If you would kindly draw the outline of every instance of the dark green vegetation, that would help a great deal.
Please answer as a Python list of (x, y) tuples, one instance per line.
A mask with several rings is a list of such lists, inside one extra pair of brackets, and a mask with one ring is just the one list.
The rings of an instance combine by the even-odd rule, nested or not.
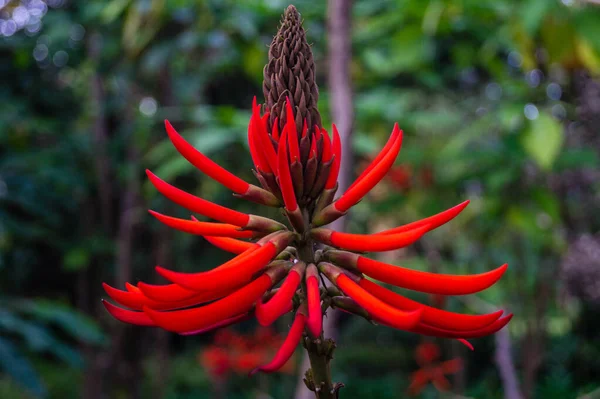
[[(249, 213), (253, 205), (233, 198), (227, 190), (199, 173), (172, 149), (161, 124), (166, 117), (199, 149), (244, 179), (252, 180), (246, 133), (252, 96), (261, 97), (262, 70), (270, 41), (286, 2), (150, 0), (51, 1), (38, 32), (36, 25), (12, 33), (7, 21), (21, 1), (0, 1), (3, 35), (0, 40), (0, 398), (29, 398), (35, 395), (60, 398), (139, 397), (212, 398), (212, 382), (196, 358), (211, 336), (182, 338), (148, 329), (123, 326), (108, 317), (100, 303), (103, 280), (122, 289), (124, 281), (159, 281), (152, 271), (155, 263), (182, 270), (208, 270), (228, 258), (200, 238), (170, 231), (147, 214), (147, 207), (187, 219), (188, 213), (165, 200), (146, 182), (145, 168), (188, 192)], [(419, 269), (450, 273), (481, 273), (508, 261), (510, 268), (500, 283), (476, 297), (450, 298), (447, 306), (455, 311), (486, 312), (495, 305), (516, 314), (509, 327), (514, 362), (521, 390), (529, 398), (576, 398), (599, 388), (600, 358), (598, 277), (600, 240), (579, 238), (600, 230), (600, 8), (581, 1), (514, 0), (480, 1), (356, 1), (353, 12), (353, 70), (356, 118), (353, 146), (359, 159), (366, 159), (383, 144), (396, 120), (405, 132), (404, 146), (394, 174), (353, 211), (349, 228), (354, 232), (376, 231), (425, 217), (471, 198), (471, 205), (452, 223), (431, 233), (403, 253), (389, 254), (388, 260)], [(417, 368), (412, 352), (421, 338), (341, 316), (333, 379), (346, 382), (341, 398), (399, 398), (405, 393), (410, 372)], [(454, 383), (454, 390), (475, 398), (503, 398), (503, 385), (494, 356), (499, 338), (474, 340), (475, 353), (447, 341), (445, 357), (462, 356), (466, 365)], [(320, 108), (325, 126), (330, 124), (326, 75), (326, 2), (296, 1), (314, 50), (321, 93)], [(251, 398), (263, 389), (276, 398), (291, 398), (297, 380), (285, 374), (262, 378), (232, 377), (228, 398)], [(243, 323), (238, 329), (254, 331), (253, 323)], [(423, 397), (436, 396), (433, 387)]]

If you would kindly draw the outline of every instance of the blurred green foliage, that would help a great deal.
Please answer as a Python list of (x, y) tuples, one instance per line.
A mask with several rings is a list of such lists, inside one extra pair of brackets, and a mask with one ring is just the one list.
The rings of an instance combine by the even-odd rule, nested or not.
[[(248, 212), (254, 205), (239, 201), (216, 183), (204, 178), (173, 149), (162, 130), (162, 120), (167, 118), (200, 150), (245, 179), (253, 179), (245, 136), (252, 96), (262, 97), (261, 80), (268, 47), (286, 1), (134, 0), (46, 1), (40, 17), (12, 32), (7, 24), (22, 1), (0, 1), (1, 30), (0, 43), (0, 216), (0, 397), (151, 397), (159, 391), (167, 398), (212, 397), (212, 382), (196, 360), (199, 347), (211, 338), (169, 338), (158, 348), (156, 332), (118, 326), (100, 310), (101, 282), (152, 281), (152, 266), (161, 261), (180, 270), (207, 270), (227, 258), (198, 238), (166, 232), (143, 212), (149, 207), (187, 218), (182, 209), (172, 209), (143, 178), (146, 168), (191, 193)], [(472, 203), (458, 219), (430, 234), (407, 253), (392, 255), (409, 267), (448, 273), (477, 273), (507, 262), (511, 266), (502, 281), (479, 296), (450, 300), (451, 310), (486, 312), (493, 304), (516, 314), (510, 326), (517, 372), (529, 398), (574, 398), (598, 388), (600, 349), (597, 307), (565, 296), (560, 279), (561, 259), (570, 242), (581, 234), (598, 232), (600, 180), (594, 178), (600, 166), (598, 119), (583, 117), (597, 99), (585, 94), (600, 73), (600, 8), (582, 1), (363, 0), (354, 2), (352, 71), (356, 117), (353, 142), (358, 168), (379, 149), (396, 120), (406, 133), (398, 166), (403, 168), (403, 181), (388, 179), (353, 212), (349, 229), (362, 233), (428, 216), (468, 198)], [(397, 398), (404, 395), (410, 373), (417, 368), (411, 353), (420, 338), (343, 317), (333, 378), (347, 383), (341, 397)], [(468, 366), (456, 387), (469, 397), (501, 398), (502, 386), (493, 360), (494, 340), (478, 339), (475, 353), (460, 352)], [(323, 119), (330, 124), (326, 72), (326, 2), (294, 1), (302, 14), (317, 63)], [(266, 390), (275, 398), (291, 397), (297, 380), (287, 375), (265, 379), (235, 378), (227, 398), (255, 397)], [(94, 392), (95, 374), (105, 383)], [(168, 353), (169, 362), (160, 361), (160, 350)], [(436, 396), (432, 387), (422, 397)]]

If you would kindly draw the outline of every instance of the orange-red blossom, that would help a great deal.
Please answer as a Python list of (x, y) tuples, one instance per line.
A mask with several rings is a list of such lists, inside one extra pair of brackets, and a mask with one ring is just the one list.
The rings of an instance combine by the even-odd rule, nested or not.
[[(396, 123), (386, 145), (350, 187), (335, 200), (341, 156), (340, 138), (334, 124), (332, 137), (322, 128), (304, 125), (302, 131), (297, 131), (295, 120), (298, 109), (287, 99), (287, 121), (279, 132), (278, 120), (268, 129), (268, 113), (261, 115), (261, 107), (254, 102), (248, 130), (249, 147), (260, 187), (249, 183), (224, 169), (193, 147), (165, 120), (165, 125), (169, 138), (179, 153), (203, 173), (231, 190), (237, 196), (269, 207), (281, 207), (288, 219), (288, 225), (263, 217), (229, 209), (180, 190), (147, 171), (149, 179), (159, 192), (177, 204), (212, 221), (185, 220), (150, 211), (162, 224), (187, 233), (203, 236), (212, 244), (235, 255), (231, 260), (209, 271), (188, 273), (156, 267), (157, 272), (172, 283), (164, 285), (127, 284), (125, 291), (104, 285), (107, 294), (122, 307), (103, 301), (107, 309), (117, 320), (132, 324), (158, 327), (183, 335), (206, 332), (255, 316), (261, 325), (269, 325), (286, 313), (294, 312), (295, 316), (289, 333), (271, 362), (254, 370), (271, 372), (282, 366), (291, 355), (304, 334), (314, 338), (321, 338), (323, 310), (330, 305), (361, 315), (386, 326), (431, 336), (459, 339), (475, 338), (494, 333), (506, 325), (512, 315), (502, 317), (502, 311), (481, 315), (469, 315), (450, 312), (415, 302), (375, 283), (371, 279), (411, 290), (442, 295), (465, 295), (482, 291), (496, 282), (506, 270), (506, 264), (487, 273), (472, 275), (453, 275), (422, 272), (373, 260), (354, 252), (387, 251), (408, 246), (430, 231), (453, 219), (468, 205), (468, 201), (424, 219), (372, 235), (365, 235), (336, 232), (323, 226), (342, 216), (365, 196), (389, 171), (401, 149), (403, 134)], [(334, 294), (321, 285), (325, 276), (337, 289)]]

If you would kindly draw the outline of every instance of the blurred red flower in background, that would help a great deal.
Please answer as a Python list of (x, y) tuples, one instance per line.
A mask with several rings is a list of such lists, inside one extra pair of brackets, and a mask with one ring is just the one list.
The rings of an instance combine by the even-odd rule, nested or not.
[(446, 376), (456, 373), (462, 368), (462, 359), (456, 358), (446, 361), (440, 362), (441, 354), (441, 349), (436, 343), (430, 342), (423, 342), (416, 347), (415, 354), (415, 358), (420, 369), (415, 372), (411, 375), (411, 383), (407, 391), (412, 395), (418, 395), (430, 381), (439, 391), (449, 391), (451, 385)]
[[(259, 328), (252, 335), (242, 334), (229, 329), (219, 330), (215, 335), (213, 343), (199, 353), (198, 357), (200, 362), (215, 382), (220, 383), (231, 374), (246, 375), (259, 366), (268, 362), (274, 355), (285, 339), (285, 337), (276, 333), (270, 328)], [(293, 374), (295, 370), (294, 357), (292, 356), (278, 371), (284, 373)]]

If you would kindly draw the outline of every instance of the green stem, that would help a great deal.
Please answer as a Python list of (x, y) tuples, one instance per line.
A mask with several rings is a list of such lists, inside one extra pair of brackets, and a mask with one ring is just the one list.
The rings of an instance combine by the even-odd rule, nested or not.
[(314, 391), (316, 399), (339, 399), (339, 389), (344, 385), (339, 383), (333, 384), (331, 376), (330, 363), (335, 346), (334, 340), (328, 339), (324, 340), (322, 337), (314, 340), (305, 335), (304, 345), (307, 350), (311, 367), (306, 371), (304, 381), (309, 390)]
[[(315, 392), (316, 399), (338, 399), (339, 395), (339, 389), (344, 385), (332, 383), (330, 364), (335, 346), (334, 340), (328, 339), (324, 339), (322, 333), (319, 338), (313, 339), (306, 333), (303, 341), (304, 345), (307, 350), (311, 368), (306, 371), (304, 380), (306, 385), (311, 391)], [(314, 242), (309, 236), (305, 235), (297, 247), (299, 259), (305, 262), (307, 265), (315, 262)], [(304, 211), (303, 214), (308, 227), (309, 219), (308, 212)], [(306, 291), (306, 286), (303, 278), (302, 284), (304, 293)]]

